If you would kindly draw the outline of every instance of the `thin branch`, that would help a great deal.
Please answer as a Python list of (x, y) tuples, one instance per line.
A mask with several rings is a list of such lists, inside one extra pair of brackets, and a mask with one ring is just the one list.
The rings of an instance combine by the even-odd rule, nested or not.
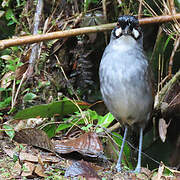
[(138, 15), (138, 19), (142, 18), (141, 17), (142, 9), (142, 0), (140, 0), (139, 3)]
[[(43, 6), (43, 0), (38, 0), (36, 7), (36, 11), (34, 17), (34, 22), (33, 35), (37, 35), (38, 34), (39, 26), (42, 14)], [(40, 46), (39, 44), (35, 44), (32, 48), (29, 60), (29, 66), (28, 68), (29, 70), (27, 74), (28, 77), (26, 78), (28, 78), (32, 75), (36, 59), (37, 59), (38, 55), (38, 53)]]
[(171, 14), (176, 14), (175, 3), (174, 5), (174, 0), (168, 0), (170, 8)]
[(169, 63), (169, 69), (168, 67), (169, 71), (168, 74), (170, 78), (172, 76), (172, 72), (173, 60), (175, 54), (179, 45), (180, 41), (180, 36), (178, 37), (177, 38), (174, 43), (174, 47), (172, 52), (171, 55)]
[[(111, 24), (106, 24), (98, 26), (85, 27), (81, 28), (74, 29), (62, 31), (53, 32), (39, 35), (33, 35), (25, 36), (17, 38), (11, 39), (1, 40), (0, 43), (0, 50), (13, 46), (22, 45), (24, 44), (35, 43), (43, 41), (61, 38), (83, 34), (89, 33), (102, 32), (107, 31), (113, 29), (116, 25), (116, 23), (109, 23)], [(154, 17), (140, 19), (139, 21), (141, 25), (144, 24), (150, 24), (167, 22), (175, 20), (180, 20), (180, 13), (179, 13), (175, 15), (169, 15)]]

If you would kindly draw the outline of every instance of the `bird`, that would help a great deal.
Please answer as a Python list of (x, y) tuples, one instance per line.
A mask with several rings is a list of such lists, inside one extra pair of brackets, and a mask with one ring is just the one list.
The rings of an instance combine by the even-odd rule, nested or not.
[(117, 163), (116, 168), (118, 172), (122, 171), (122, 167), (121, 163), (123, 151), (128, 129), (130, 128), (135, 131), (139, 132), (139, 145), (138, 160), (136, 168), (133, 172), (139, 173), (141, 169), (141, 158), (143, 135), (143, 131), (146, 125), (150, 118), (153, 108), (154, 101), (153, 90), (152, 76), (151, 69), (146, 56), (143, 49), (143, 33), (138, 20), (135, 16), (129, 15), (123, 15), (118, 18), (117, 24), (111, 33), (110, 41), (105, 49), (101, 60), (99, 69), (100, 89), (102, 96), (102, 98), (107, 108), (111, 113), (120, 123), (124, 128), (124, 133), (121, 148), (119, 153), (119, 157)]

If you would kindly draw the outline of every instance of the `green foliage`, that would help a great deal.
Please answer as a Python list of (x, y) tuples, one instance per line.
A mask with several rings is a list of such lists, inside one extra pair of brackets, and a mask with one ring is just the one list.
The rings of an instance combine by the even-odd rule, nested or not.
[(36, 94), (32, 93), (27, 93), (23, 98), (24, 102), (30, 102), (36, 98), (38, 96)]
[(45, 131), (49, 138), (51, 138), (55, 136), (57, 127), (56, 128), (56, 124), (50, 124), (46, 126), (42, 129)]
[(9, 92), (11, 91), (11, 88), (0, 88), (0, 92), (2, 99), (1, 97), (0, 108), (1, 109), (5, 108), (10, 105), (11, 100), (11, 96), (9, 96)]
[(24, 64), (20, 62), (19, 63), (19, 58), (16, 57), (15, 59), (7, 60), (8, 64), (6, 66), (8, 70), (15, 72), (18, 67)]
[[(111, 124), (114, 119), (113, 115), (110, 113), (108, 113), (104, 116), (99, 116), (98, 121), (98, 125), (102, 127), (106, 128)], [(104, 130), (101, 128), (99, 128), (95, 131), (97, 132), (101, 132)]]
[[(83, 130), (88, 131), (93, 125), (95, 125), (94, 121), (97, 121), (97, 125), (96, 132), (98, 133), (103, 131), (103, 129), (99, 127), (103, 127), (106, 128), (111, 124), (114, 119), (114, 118), (111, 113), (109, 113), (104, 116), (99, 115), (95, 112), (97, 111), (93, 111), (89, 109), (87, 111), (83, 111), (82, 114), (79, 112), (75, 112), (75, 114), (68, 118), (63, 118), (63, 120), (64, 122), (57, 127), (56, 132), (58, 132), (65, 129), (69, 128), (75, 125), (82, 125), (84, 124), (86, 125), (80, 128)], [(85, 124), (86, 123), (84, 122), (88, 121), (88, 124)]]
[(15, 131), (14, 130), (11, 126), (4, 124), (3, 127), (4, 128), (7, 135), (8, 135), (12, 140), (15, 134)]
[(20, 59), (17, 55), (20, 50), (21, 52), (21, 48), (19, 46), (15, 46), (13, 47), (12, 47), (8, 49), (2, 51), (1, 53), (0, 60), (5, 61), (6, 64), (4, 72), (12, 71), (15, 72), (17, 68), (21, 66), (22, 64), (23, 66), (23, 63), (18, 61), (20, 61)]
[(164, 53), (169, 43), (173, 36), (172, 34), (168, 36), (167, 41), (166, 39), (162, 52), (163, 50), (163, 54)]
[(75, 115), (71, 115), (71, 117), (67, 118), (63, 118), (63, 120), (64, 122), (57, 127), (56, 132), (56, 133), (60, 131), (64, 130), (71, 127), (75, 125), (80, 125), (84, 124), (84, 120), (85, 119), (81, 118), (81, 114), (79, 112), (75, 112)]
[(12, 9), (8, 9), (5, 14), (6, 21), (7, 19), (8, 21), (8, 26), (15, 24), (20, 24), (15, 17), (14, 13), (13, 13)]
[[(3, 73), (1, 75), (4, 73), (9, 72), (15, 72), (17, 68), (24, 64), (20, 62), (19, 61), (19, 57), (15, 57), (17, 56), (12, 54), (14, 54), (18, 53), (20, 49), (18, 46), (15, 46), (1, 52), (0, 61), (1, 63), (1, 60), (5, 62), (1, 64), (3, 66), (1, 67), (0, 68), (1, 70), (3, 67)], [(4, 88), (0, 88), (1, 101), (0, 104), (0, 109), (7, 108), (5, 107), (9, 106), (12, 98), (10, 94), (11, 94), (12, 88), (8, 88), (8, 85), (6, 85), (2, 87)], [(4, 79), (5, 83), (4, 84), (8, 83), (8, 81), (10, 85), (11, 84), (10, 81), (13, 80), (14, 80), (14, 73), (10, 74), (12, 75), (7, 76), (7, 79)], [(19, 81), (16, 81), (16, 85), (18, 82)], [(12, 55), (10, 55), (11, 53)]]
[[(70, 100), (66, 98), (63, 99), (63, 100), (56, 102), (55, 102), (48, 104), (39, 105), (35, 106), (19, 111), (14, 117), (16, 119), (24, 119), (40, 117), (43, 118), (50, 117), (54, 117), (56, 115), (60, 115), (58, 116), (64, 117), (66, 115), (71, 114), (77, 111), (78, 111), (78, 107)], [(79, 105), (79, 107), (83, 109), (87, 107), (86, 105)], [(78, 103), (78, 102), (79, 101), (75, 102)]]

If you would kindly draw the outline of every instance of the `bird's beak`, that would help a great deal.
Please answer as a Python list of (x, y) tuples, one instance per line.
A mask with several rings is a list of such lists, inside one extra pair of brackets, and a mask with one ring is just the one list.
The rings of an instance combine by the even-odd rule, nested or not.
[(130, 26), (126, 26), (124, 30), (123, 29), (123, 34), (126, 35), (130, 35), (131, 33)]

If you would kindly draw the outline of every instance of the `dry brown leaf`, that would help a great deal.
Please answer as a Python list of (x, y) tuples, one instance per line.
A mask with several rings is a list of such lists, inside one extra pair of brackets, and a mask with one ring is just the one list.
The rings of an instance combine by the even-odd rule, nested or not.
[[(32, 162), (38, 162), (39, 160), (38, 161), (38, 156), (36, 155), (32, 155), (31, 153), (21, 152), (20, 153), (19, 159), (22, 161), (26, 161), (24, 160)], [(55, 163), (59, 162), (59, 158), (55, 156), (53, 156), (49, 153), (42, 155), (41, 158), (43, 162), (48, 162)]]
[(32, 128), (26, 128), (28, 129), (23, 129), (18, 132), (16, 132), (14, 138), (12, 139), (19, 143), (22, 143), (37, 147), (53, 152), (54, 152), (54, 147), (51, 141), (48, 137), (46, 133), (43, 131), (38, 129)]
[(174, 175), (176, 176), (176, 180), (180, 180), (180, 170), (179, 172), (175, 172)]
[(18, 67), (16, 71), (15, 70), (15, 75), (16, 79), (20, 80), (23, 76), (23, 75), (26, 71), (28, 67), (29, 63), (26, 63), (22, 65), (23, 66)]
[[(19, 160), (22, 161), (37, 162), (38, 162), (38, 154), (32, 154), (32, 152), (24, 152), (27, 150), (25, 149), (20, 152), (19, 153)], [(41, 154), (41, 158), (43, 162), (59, 163), (57, 162), (59, 162), (59, 158), (53, 155), (51, 154), (53, 153), (47, 153), (42, 155)], [(16, 148), (11, 148), (7, 146), (5, 142), (1, 144), (1, 146), (3, 150), (9, 157), (13, 158), (13, 156), (16, 152), (17, 154)]]
[(170, 123), (170, 121), (167, 125), (166, 122), (162, 117), (160, 120), (159, 118), (159, 135), (163, 143), (164, 142), (165, 142), (166, 139), (167, 129)]
[(14, 130), (18, 132), (23, 129), (28, 128), (34, 128), (38, 125), (42, 123), (44, 119), (42, 118), (28, 118), (30, 119), (22, 120), (17, 120), (13, 122), (15, 125)]
[(25, 162), (23, 165), (24, 169), (23, 167), (23, 171), (21, 175), (21, 176), (26, 177), (27, 177), (32, 175), (35, 168), (35, 164), (30, 162)]
[(13, 168), (13, 173), (14, 177), (19, 176), (21, 173), (22, 169), (20, 168), (22, 168), (19, 162), (20, 161), (16, 161), (16, 162)]
[(103, 147), (96, 133), (90, 132), (80, 135), (78, 138), (72, 140), (68, 140), (59, 142), (56, 141), (55, 147), (55, 151), (58, 153), (63, 154), (70, 153), (75, 151), (87, 156), (93, 157), (97, 157), (100, 153), (103, 153)]
[(2, 77), (1, 82), (1, 88), (6, 88), (10, 86), (12, 82), (12, 77), (14, 74), (15, 73), (11, 71), (9, 72), (8, 72)]
[(141, 174), (145, 174), (147, 177), (148, 179), (150, 177), (152, 173), (148, 168), (142, 167), (141, 168)]
[(34, 172), (39, 176), (42, 177), (46, 177), (48, 176), (44, 173), (44, 169), (39, 163), (35, 168)]
[(164, 164), (161, 164), (158, 169), (158, 173), (153, 177), (152, 176), (152, 180), (161, 180), (161, 178), (163, 175), (164, 168)]
[(82, 160), (80, 161), (74, 161), (71, 166), (67, 169), (65, 173), (65, 177), (76, 177), (81, 176), (86, 178), (84, 179), (91, 180), (89, 179), (99, 180), (100, 178), (88, 162)]

